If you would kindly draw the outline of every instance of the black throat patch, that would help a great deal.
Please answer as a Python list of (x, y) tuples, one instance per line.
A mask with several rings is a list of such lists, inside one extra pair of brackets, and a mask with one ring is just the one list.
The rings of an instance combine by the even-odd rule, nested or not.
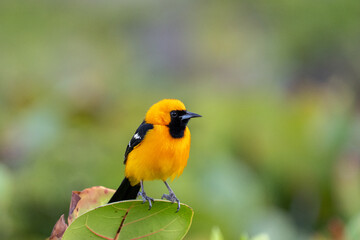
[(171, 111), (177, 113), (176, 116), (171, 116), (171, 121), (169, 125), (168, 124), (170, 135), (174, 138), (180, 138), (184, 137), (184, 135), (185, 129), (189, 121), (189, 119), (182, 120), (181, 117), (182, 116), (186, 114), (186, 111)]

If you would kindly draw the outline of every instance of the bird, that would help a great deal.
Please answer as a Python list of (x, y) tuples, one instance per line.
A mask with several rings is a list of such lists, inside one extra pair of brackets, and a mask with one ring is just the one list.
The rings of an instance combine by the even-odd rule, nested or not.
[(172, 181), (173, 179), (181, 175), (187, 163), (189, 157), (191, 138), (190, 130), (187, 125), (191, 118), (202, 117), (201, 115), (187, 111), (184, 103), (176, 99), (164, 99), (151, 106), (147, 112), (143, 121), (137, 129), (128, 144), (124, 153), (125, 176), (120, 185), (108, 203), (111, 203), (126, 200), (135, 199), (140, 195), (144, 203), (148, 201), (150, 210), (155, 199), (148, 197), (144, 189), (144, 181), (158, 180), (162, 180), (167, 188), (169, 194), (163, 194), (161, 199), (167, 199), (173, 203), (177, 203), (177, 213), (180, 208), (180, 201), (170, 187), (167, 181), (170, 177)]

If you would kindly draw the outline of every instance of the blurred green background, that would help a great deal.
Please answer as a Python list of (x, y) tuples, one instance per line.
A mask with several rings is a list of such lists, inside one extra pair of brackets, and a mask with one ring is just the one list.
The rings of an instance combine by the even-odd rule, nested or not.
[[(360, 62), (360, 1), (283, 1), (279, 0), (233, 1), (103, 1), (35, 0), (29, 1), (5, 0), (0, 3), (0, 239), (43, 239), (50, 235), (53, 226), (62, 213), (67, 213), (72, 191), (98, 185), (117, 188), (123, 177), (123, 155), (128, 141), (144, 117), (146, 110), (154, 103), (164, 98), (177, 98), (182, 100), (189, 110), (203, 115), (202, 119), (194, 119), (189, 124), (192, 134), (192, 147), (188, 164), (182, 176), (170, 184), (181, 201), (193, 207), (196, 215), (186, 239), (209, 239), (212, 230), (221, 231), (225, 239), (239, 239), (242, 234), (254, 235), (264, 233), (272, 240), (315, 239), (336, 239), (360, 239), (360, 126), (359, 122)], [(160, 181), (146, 183), (147, 193), (157, 199), (167, 190)]]

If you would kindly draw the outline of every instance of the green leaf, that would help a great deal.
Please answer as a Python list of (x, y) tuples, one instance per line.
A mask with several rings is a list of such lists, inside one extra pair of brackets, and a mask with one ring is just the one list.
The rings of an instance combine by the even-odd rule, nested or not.
[(240, 240), (249, 240), (249, 238), (248, 234), (243, 234), (240, 236)]
[(140, 239), (146, 237), (146, 239), (181, 239), (185, 236), (189, 229), (193, 218), (193, 210), (185, 204), (181, 204), (180, 212), (176, 212), (177, 205), (167, 201), (155, 200), (152, 209), (148, 211), (148, 203), (142, 204), (142, 201), (134, 200), (130, 201), (124, 201), (103, 206), (97, 208), (87, 212), (75, 219), (65, 232), (62, 239), (64, 240), (101, 239), (113, 240), (122, 239)]
[(351, 240), (356, 240), (360, 239), (360, 215), (359, 215), (355, 217), (354, 217), (349, 223), (346, 228), (346, 239)]
[(214, 226), (211, 231), (210, 240), (223, 240), (224, 238), (219, 227), (218, 226)]
[(269, 236), (266, 234), (261, 234), (257, 235), (250, 239), (253, 240), (270, 240)]
[(240, 240), (270, 240), (269, 236), (266, 234), (260, 234), (253, 237), (249, 238), (248, 234), (243, 234), (240, 236)]

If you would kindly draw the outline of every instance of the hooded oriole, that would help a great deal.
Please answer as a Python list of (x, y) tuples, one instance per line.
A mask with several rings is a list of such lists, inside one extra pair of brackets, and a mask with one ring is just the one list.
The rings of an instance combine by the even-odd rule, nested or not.
[(124, 200), (135, 199), (138, 195), (142, 196), (143, 202), (149, 201), (149, 209), (151, 209), (154, 199), (147, 196), (144, 190), (143, 181), (160, 179), (164, 182), (170, 194), (164, 194), (162, 197), (174, 203), (176, 201), (178, 205), (177, 212), (180, 208), (180, 202), (166, 181), (169, 177), (174, 178), (181, 175), (186, 165), (189, 156), (191, 136), (187, 125), (190, 119), (196, 117), (201, 117), (200, 115), (187, 111), (184, 104), (180, 101), (175, 99), (164, 99), (152, 105), (146, 114), (145, 119), (140, 125), (131, 139), (126, 149), (124, 158), (125, 170), (125, 177), (121, 184), (108, 203)]

